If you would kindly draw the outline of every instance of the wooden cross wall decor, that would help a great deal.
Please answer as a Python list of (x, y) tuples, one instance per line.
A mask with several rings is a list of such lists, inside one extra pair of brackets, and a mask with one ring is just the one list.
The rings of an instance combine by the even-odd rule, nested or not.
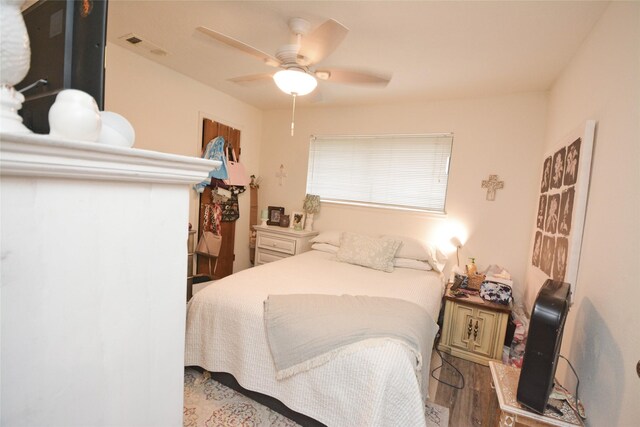
[(488, 180), (482, 180), (482, 188), (487, 189), (486, 200), (491, 201), (495, 201), (496, 191), (498, 189), (504, 189), (504, 181), (498, 181), (498, 175), (490, 175)]
[(283, 181), (287, 176), (287, 172), (286, 174), (284, 166), (285, 165), (281, 164), (279, 170), (275, 175), (279, 180), (279, 185), (281, 186), (283, 185)]

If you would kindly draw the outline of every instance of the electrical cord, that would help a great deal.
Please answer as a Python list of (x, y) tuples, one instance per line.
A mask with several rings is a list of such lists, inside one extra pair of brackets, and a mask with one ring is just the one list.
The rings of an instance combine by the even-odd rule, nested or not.
[[(450, 362), (445, 359), (439, 349), (435, 348), (434, 349), (440, 357), (442, 362), (438, 367), (434, 368), (431, 372), (431, 377), (437, 381), (443, 384), (459, 390), (462, 390), (465, 386), (465, 380), (463, 374)], [(451, 384), (447, 382), (435, 377), (434, 374), (437, 370), (441, 369), (444, 365), (444, 362), (450, 366), (455, 370), (460, 377), (463, 384), (459, 386), (457, 385)]]
[(582, 404), (579, 399), (579, 385), (580, 381), (578, 376), (574, 368), (571, 363), (567, 358), (560, 354), (558, 356), (563, 359), (567, 362), (574, 375), (576, 379), (575, 404), (570, 400), (571, 396), (567, 389), (563, 386), (556, 380), (556, 385), (560, 387), (567, 395), (567, 402), (574, 412), (582, 419), (586, 419), (586, 415)]

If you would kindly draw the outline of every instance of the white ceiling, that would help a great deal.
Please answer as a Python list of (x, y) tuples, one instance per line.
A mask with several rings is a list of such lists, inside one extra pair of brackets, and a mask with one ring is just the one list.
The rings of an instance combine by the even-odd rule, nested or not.
[[(335, 52), (320, 62), (325, 67), (348, 68), (391, 74), (391, 82), (384, 88), (345, 85), (320, 81), (317, 93), (299, 99), (300, 104), (323, 106), (391, 103), (498, 95), (519, 92), (547, 90), (570, 59), (606, 8), (608, 2), (580, 1), (515, 1), (489, 2), (467, 1), (133, 1), (111, 0), (109, 4), (108, 35), (109, 41), (133, 50), (150, 59), (261, 109), (288, 108), (292, 100), (269, 82), (245, 87), (226, 80), (234, 77), (275, 71), (258, 60), (219, 43), (195, 30), (199, 25), (209, 27), (273, 55), (278, 47), (289, 42), (288, 18), (303, 17), (315, 27), (329, 18), (335, 19), (351, 30)], [(168, 55), (159, 57), (118, 39), (129, 32), (168, 51)]]

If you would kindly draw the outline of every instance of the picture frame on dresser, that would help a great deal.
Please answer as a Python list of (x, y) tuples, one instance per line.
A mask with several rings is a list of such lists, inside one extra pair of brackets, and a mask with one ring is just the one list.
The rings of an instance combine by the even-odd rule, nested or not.
[(280, 216), (284, 214), (286, 208), (282, 207), (270, 206), (268, 208), (268, 217), (267, 224), (270, 225), (278, 225), (279, 227), (280, 221)]
[(300, 211), (294, 211), (291, 215), (291, 219), (290, 228), (292, 228), (299, 231), (304, 229), (306, 215), (304, 212)]

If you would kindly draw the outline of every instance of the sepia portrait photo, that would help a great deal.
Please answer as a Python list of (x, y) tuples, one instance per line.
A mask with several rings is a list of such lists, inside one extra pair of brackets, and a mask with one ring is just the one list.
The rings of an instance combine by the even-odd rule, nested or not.
[(542, 250), (541, 254), (540, 269), (551, 278), (551, 272), (553, 263), (553, 259), (555, 250), (555, 241), (554, 237), (545, 235), (543, 238)]
[(554, 234), (556, 233), (559, 218), (560, 200), (560, 194), (555, 194), (548, 196), (546, 219), (546, 223), (544, 231)]
[(532, 264), (537, 267), (541, 266), (540, 265), (540, 261), (542, 249), (542, 232), (538, 231), (537, 231), (535, 235), (534, 245), (532, 253)]
[(544, 230), (544, 225), (546, 213), (547, 198), (546, 194), (542, 194), (540, 197), (539, 202), (538, 212), (536, 218), (536, 224), (538, 229), (543, 230)]
[(574, 197), (575, 193), (575, 189), (573, 186), (563, 190), (561, 198), (559, 216), (558, 233), (568, 237), (571, 231), (571, 226), (573, 213)]
[(558, 189), (562, 186), (563, 182), (564, 174), (564, 165), (566, 149), (563, 147), (554, 154), (553, 159), (550, 188), (554, 189)]
[(555, 243), (555, 251), (553, 264), (552, 279), (560, 281), (564, 281), (566, 271), (566, 267), (568, 250), (568, 239), (564, 237), (557, 237)]
[(543, 167), (543, 171), (541, 181), (541, 186), (540, 193), (544, 193), (548, 191), (550, 182), (551, 173), (552, 157), (547, 157), (544, 162)]
[(574, 185), (577, 181), (579, 163), (581, 139), (579, 138), (567, 147), (567, 151), (565, 164), (564, 185)]

